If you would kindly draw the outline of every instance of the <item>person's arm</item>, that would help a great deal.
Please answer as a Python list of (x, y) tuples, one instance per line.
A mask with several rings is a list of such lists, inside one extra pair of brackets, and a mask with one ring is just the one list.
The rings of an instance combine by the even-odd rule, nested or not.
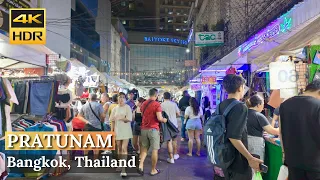
[(161, 122), (166, 123), (167, 121), (166, 117), (165, 119), (164, 117), (163, 119), (162, 112), (156, 112), (156, 115), (159, 122)]
[(78, 119), (82, 121), (86, 124), (90, 124), (90, 122), (89, 121), (85, 119), (84, 115), (84, 111), (83, 108), (81, 108), (80, 113), (78, 115)]
[(249, 152), (244, 145), (241, 140), (229, 138), (230, 141), (237, 150), (247, 159), (250, 167), (257, 171), (260, 171), (259, 165), (261, 164), (259, 163), (263, 163), (263, 161), (252, 156)]
[(183, 124), (186, 124), (188, 117), (189, 119), (189, 113), (190, 115), (189, 111), (190, 113), (190, 107), (187, 107), (185, 111), (184, 118), (184, 120)]
[(129, 105), (127, 105), (126, 112), (126, 116), (124, 118), (118, 119), (125, 122), (126, 123), (133, 121), (132, 120), (132, 113), (131, 109)]
[(176, 114), (179, 118), (180, 116), (180, 109), (178, 107), (176, 103), (175, 102), (176, 108)]
[(274, 128), (273, 126), (269, 125), (265, 126), (262, 128), (268, 133), (274, 135), (279, 135), (279, 128)]
[(273, 127), (275, 127), (275, 123), (279, 118), (279, 116), (275, 114), (274, 113), (271, 125)]
[(116, 119), (115, 114), (115, 110), (114, 108), (111, 112), (109, 120), (111, 121), (111, 131), (114, 131), (115, 127), (115, 121)]
[(104, 112), (103, 106), (101, 105), (99, 105), (99, 109), (98, 110), (100, 118), (100, 121), (103, 123), (105, 120), (106, 114)]

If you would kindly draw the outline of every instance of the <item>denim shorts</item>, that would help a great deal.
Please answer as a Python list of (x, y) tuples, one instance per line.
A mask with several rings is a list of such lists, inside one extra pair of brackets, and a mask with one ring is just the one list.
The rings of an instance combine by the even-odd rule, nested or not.
[(202, 128), (201, 120), (198, 118), (196, 119), (190, 119), (187, 121), (186, 128), (188, 130), (201, 130)]

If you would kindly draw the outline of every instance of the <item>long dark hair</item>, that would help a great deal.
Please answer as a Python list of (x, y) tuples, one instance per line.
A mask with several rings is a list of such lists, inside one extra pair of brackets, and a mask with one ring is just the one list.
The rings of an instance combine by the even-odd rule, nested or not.
[(210, 106), (210, 102), (208, 97), (206, 96), (202, 98), (204, 99), (203, 106), (205, 108), (209, 108)]
[(193, 110), (194, 115), (197, 116), (199, 113), (200, 109), (199, 104), (195, 98), (193, 97), (191, 97), (189, 101), (189, 103), (191, 107)]

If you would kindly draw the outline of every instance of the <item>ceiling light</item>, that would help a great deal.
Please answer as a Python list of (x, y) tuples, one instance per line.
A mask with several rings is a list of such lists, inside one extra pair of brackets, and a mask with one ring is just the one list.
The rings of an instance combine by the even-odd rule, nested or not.
[(168, 14), (173, 14), (173, 12), (168, 12)]
[(184, 23), (187, 23), (189, 21), (184, 21)]
[(174, 20), (168, 20), (169, 23), (173, 21)]
[(176, 31), (180, 31), (180, 29), (176, 29)]
[(180, 15), (180, 13), (177, 13), (177, 15)]

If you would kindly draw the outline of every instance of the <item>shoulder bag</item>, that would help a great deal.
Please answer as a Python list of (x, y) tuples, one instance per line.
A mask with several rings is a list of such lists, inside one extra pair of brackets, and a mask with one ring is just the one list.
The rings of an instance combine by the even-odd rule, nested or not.
[(92, 108), (91, 104), (89, 101), (89, 106), (91, 110), (94, 115), (98, 120), (101, 124), (101, 128), (102, 132), (104, 129), (104, 125), (100, 120), (99, 116), (97, 116), (97, 115)]

